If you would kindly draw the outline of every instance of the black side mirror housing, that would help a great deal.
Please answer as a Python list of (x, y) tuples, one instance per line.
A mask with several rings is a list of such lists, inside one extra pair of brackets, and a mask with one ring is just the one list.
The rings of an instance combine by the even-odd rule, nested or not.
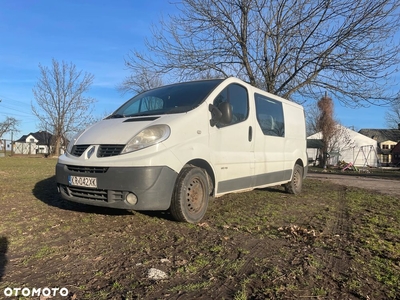
[(209, 105), (209, 110), (211, 113), (211, 117), (210, 124), (212, 127), (218, 124), (225, 125), (230, 124), (232, 120), (232, 109), (231, 105), (227, 102), (222, 102), (217, 107), (212, 104)]
[(230, 103), (226, 102), (223, 102), (218, 105), (218, 109), (221, 111), (222, 115), (222, 116), (219, 122), (220, 123), (223, 125), (227, 125), (231, 123), (232, 121), (232, 107)]

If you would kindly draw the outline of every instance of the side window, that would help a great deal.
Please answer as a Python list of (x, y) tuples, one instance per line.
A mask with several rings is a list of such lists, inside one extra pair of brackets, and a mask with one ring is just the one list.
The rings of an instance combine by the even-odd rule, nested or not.
[(256, 113), (258, 122), (264, 134), (264, 135), (284, 137), (285, 133), (284, 123), (284, 119), (282, 103), (259, 94), (255, 94)]
[[(248, 99), (248, 95), (247, 90), (243, 87), (237, 84), (231, 84), (224, 89), (215, 99), (213, 104), (218, 107), (219, 104), (223, 102), (227, 102), (231, 104), (232, 108), (232, 112), (233, 116), (232, 121), (229, 125), (232, 125), (243, 121), (247, 119), (248, 115), (249, 108)], [(226, 126), (228, 125), (223, 125)]]

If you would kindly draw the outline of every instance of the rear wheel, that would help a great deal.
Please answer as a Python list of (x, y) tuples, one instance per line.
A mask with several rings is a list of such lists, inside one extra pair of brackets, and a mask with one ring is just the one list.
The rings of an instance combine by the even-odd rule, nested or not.
[(295, 164), (293, 171), (293, 173), (292, 180), (288, 183), (284, 185), (285, 189), (285, 191), (291, 194), (300, 194), (302, 190), (303, 178), (303, 167), (297, 164)]
[(172, 198), (170, 209), (171, 214), (175, 220), (183, 222), (196, 223), (200, 221), (204, 216), (207, 209), (209, 198), (209, 191), (207, 178), (205, 172), (201, 169), (197, 167), (184, 167), (178, 176)]

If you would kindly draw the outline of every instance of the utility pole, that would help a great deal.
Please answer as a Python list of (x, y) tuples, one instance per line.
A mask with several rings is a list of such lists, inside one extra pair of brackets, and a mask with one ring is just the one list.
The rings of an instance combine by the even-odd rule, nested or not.
[(13, 129), (11, 132), (11, 156), (13, 156), (13, 148), (14, 144), (13, 137)]

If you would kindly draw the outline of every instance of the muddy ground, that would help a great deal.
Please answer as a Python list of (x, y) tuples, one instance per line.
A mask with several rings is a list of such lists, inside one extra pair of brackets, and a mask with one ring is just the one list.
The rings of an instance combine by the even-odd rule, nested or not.
[[(391, 195), (382, 202), (398, 199), (399, 181), (378, 182), (355, 177), (342, 179), (330, 174), (310, 175), (304, 184), (304, 192), (301, 196), (288, 195), (279, 187), (238, 194), (231, 194), (211, 201), (205, 220), (197, 225), (174, 222), (167, 213), (119, 211), (80, 205), (63, 201), (56, 192), (54, 176), (50, 165), (48, 174), (35, 174), (30, 176), (39, 179), (31, 181), (22, 176), (17, 182), (10, 181), (11, 173), (6, 169), (0, 173), (2, 182), (13, 182), (27, 187), (17, 189), (9, 185), (1, 184), (0, 237), (0, 298), (4, 297), (5, 288), (26, 287), (30, 288), (65, 287), (69, 292), (68, 297), (57, 296), (52, 299), (289, 299), (396, 299), (400, 294), (396, 286), (385, 284), (364, 265), (374, 254), (364, 247), (363, 241), (352, 229), (364, 222), (364, 213), (376, 214), (376, 211), (363, 212), (353, 209), (351, 202), (356, 197), (371, 197), (372, 201), (382, 200), (377, 190)], [(394, 245), (399, 245), (399, 236), (395, 234), (387, 238)], [(349, 186), (364, 187), (361, 183), (374, 190), (367, 193)], [(153, 270), (161, 271), (158, 278), (151, 275)], [(400, 270), (398, 261), (395, 269)], [(19, 299), (40, 299), (30, 297)]]

